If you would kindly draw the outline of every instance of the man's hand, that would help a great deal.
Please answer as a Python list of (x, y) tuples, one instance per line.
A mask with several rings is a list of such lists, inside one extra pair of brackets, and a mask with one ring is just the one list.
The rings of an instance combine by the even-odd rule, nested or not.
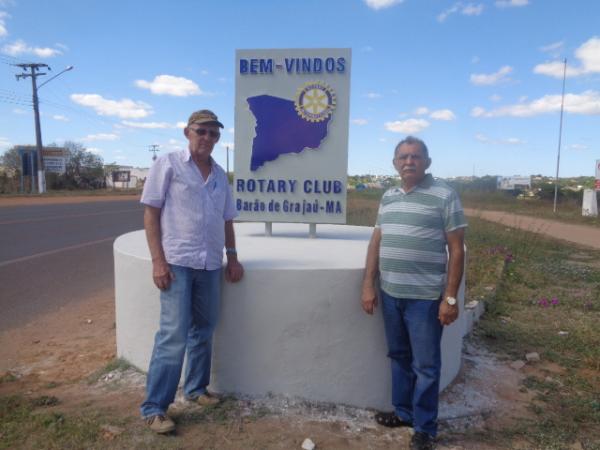
[(448, 304), (445, 298), (440, 302), (439, 313), (438, 317), (442, 325), (449, 325), (454, 322), (457, 318), (459, 314), (459, 309), (458, 304), (452, 306)]
[(165, 290), (169, 288), (171, 281), (175, 279), (175, 275), (171, 271), (167, 262), (163, 260), (164, 261), (159, 261), (153, 262), (153, 280), (155, 285), (161, 290)]
[(226, 280), (233, 283), (237, 282), (242, 279), (244, 272), (243, 267), (237, 259), (228, 259), (226, 268), (225, 275)]
[(372, 315), (378, 303), (378, 300), (376, 292), (373, 286), (367, 286), (363, 286), (361, 300), (362, 308), (367, 314)]

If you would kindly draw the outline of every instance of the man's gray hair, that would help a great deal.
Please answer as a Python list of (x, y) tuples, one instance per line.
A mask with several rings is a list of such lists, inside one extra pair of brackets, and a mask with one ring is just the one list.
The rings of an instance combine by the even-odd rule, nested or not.
[(411, 136), (407, 136), (406, 138), (399, 142), (397, 146), (395, 147), (394, 156), (396, 156), (398, 149), (403, 145), (415, 145), (419, 146), (424, 157), (427, 159), (429, 158), (429, 154), (428, 149), (425, 143), (421, 139)]

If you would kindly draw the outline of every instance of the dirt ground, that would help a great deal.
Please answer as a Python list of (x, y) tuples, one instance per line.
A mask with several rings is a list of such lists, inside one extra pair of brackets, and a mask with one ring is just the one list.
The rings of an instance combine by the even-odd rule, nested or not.
[[(230, 407), (224, 420), (203, 420), (202, 410), (179, 397), (169, 411), (178, 423), (177, 435), (168, 437), (156, 436), (146, 430), (138, 415), (138, 407), (143, 399), (145, 376), (136, 370), (119, 368), (97, 376), (116, 356), (114, 300), (112, 288), (74, 306), (65, 307), (40, 317), (23, 327), (0, 333), (0, 379), (10, 379), (15, 381), (0, 383), (0, 396), (19, 394), (30, 398), (53, 396), (58, 399), (59, 405), (48, 407), (68, 415), (88, 412), (99, 414), (111, 423), (127, 424), (120, 426), (107, 425), (103, 434), (107, 447), (173, 448), (274, 449), (301, 448), (303, 441), (309, 437), (319, 449), (389, 449), (408, 448), (411, 431), (406, 429), (387, 429), (374, 424), (372, 411), (337, 405), (307, 403), (294, 398), (274, 397), (256, 399), (238, 398), (228, 400)], [(525, 376), (554, 370), (540, 363), (517, 369), (511, 367), (511, 361), (501, 361), (471, 338), (465, 345), (462, 371), (452, 385), (443, 393), (440, 406), (440, 424), (439, 449), (474, 449), (481, 450), (506, 448), (484, 437), (488, 430), (503, 428), (530, 416), (527, 406), (531, 400), (529, 393), (519, 387)], [(93, 197), (82, 196), (47, 198), (0, 198), (0, 207), (28, 204), (66, 203), (115, 200), (130, 200), (137, 197), (128, 195)], [(511, 448), (527, 448), (527, 444), (512, 443)]]
[[(138, 418), (138, 407), (143, 399), (145, 376), (134, 369), (120, 369), (104, 374), (90, 385), (90, 378), (115, 358), (114, 298), (111, 290), (77, 305), (63, 308), (41, 317), (24, 327), (6, 331), (0, 335), (0, 374), (8, 375), (16, 381), (0, 383), (0, 395), (20, 394), (33, 398), (45, 395), (58, 397), (60, 404), (51, 407), (66, 414), (92, 411), (117, 422), (127, 423), (126, 433), (152, 446), (184, 448), (222, 448), (227, 449), (256, 448), (300, 448), (305, 438), (309, 438), (321, 449), (379, 449), (408, 448), (411, 431), (384, 429), (373, 422), (373, 411), (341, 406), (307, 403), (297, 399), (278, 397), (231, 400), (231, 413), (234, 418), (222, 421), (193, 420), (198, 408), (178, 398), (170, 412), (179, 423), (177, 435), (173, 437), (153, 436)], [(490, 442), (474, 442), (468, 437), (458, 437), (454, 434), (500, 427), (529, 416), (526, 406), (530, 399), (528, 394), (519, 391), (520, 380), (527, 374), (541, 369), (530, 365), (518, 371), (510, 367), (511, 361), (500, 361), (478, 344), (468, 341), (465, 348), (463, 368), (458, 378), (443, 394), (440, 409), (440, 449), (498, 449)], [(112, 432), (106, 432), (107, 447), (114, 446)]]

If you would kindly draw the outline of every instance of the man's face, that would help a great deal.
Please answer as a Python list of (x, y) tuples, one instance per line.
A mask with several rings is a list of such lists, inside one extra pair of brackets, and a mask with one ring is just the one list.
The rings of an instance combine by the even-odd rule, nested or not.
[(192, 156), (203, 158), (209, 158), (215, 144), (219, 141), (220, 133), (218, 125), (193, 123), (184, 130), (184, 133), (189, 142), (189, 148)]
[(402, 144), (397, 150), (393, 161), (395, 169), (397, 170), (403, 181), (405, 183), (409, 186), (413, 186), (421, 182), (425, 175), (425, 171), (429, 166), (432, 161), (423, 154), (420, 146), (415, 144)]

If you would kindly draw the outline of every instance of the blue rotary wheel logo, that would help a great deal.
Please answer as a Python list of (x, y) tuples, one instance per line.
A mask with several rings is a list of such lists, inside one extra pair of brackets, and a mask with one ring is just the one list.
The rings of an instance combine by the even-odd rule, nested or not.
[(311, 81), (302, 85), (297, 91), (295, 99), (295, 108), (299, 116), (310, 122), (320, 122), (325, 120), (331, 116), (336, 105), (336, 97), (335, 93), (331, 87), (325, 83), (320, 81)]

